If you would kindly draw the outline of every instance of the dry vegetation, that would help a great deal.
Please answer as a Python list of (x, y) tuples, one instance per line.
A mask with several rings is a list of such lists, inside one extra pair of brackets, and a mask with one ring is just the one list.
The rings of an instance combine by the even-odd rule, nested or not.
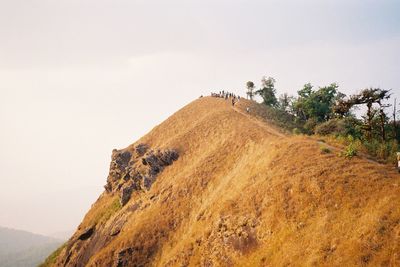
[[(74, 235), (55, 261), (54, 265), (81, 266), (117, 266), (120, 257), (120, 266), (304, 266), (351, 266), (355, 265), (386, 266), (400, 266), (400, 177), (393, 168), (356, 156), (351, 161), (334, 153), (321, 153), (321, 144), (316, 140), (304, 137), (286, 135), (251, 115), (252, 111), (261, 108), (244, 99), (234, 108), (224, 99), (205, 97), (195, 101), (176, 113), (137, 142), (145, 143), (157, 148), (176, 148), (181, 155), (173, 165), (166, 167), (148, 192), (135, 194), (123, 208), (115, 204), (115, 197), (103, 194), (93, 206)], [(95, 227), (95, 234), (87, 240), (79, 240), (79, 236), (89, 227)], [(251, 105), (250, 115), (244, 110)]]

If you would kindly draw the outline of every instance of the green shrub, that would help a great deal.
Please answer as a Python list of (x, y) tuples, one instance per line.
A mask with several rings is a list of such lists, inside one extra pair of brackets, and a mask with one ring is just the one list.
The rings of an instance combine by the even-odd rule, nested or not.
[(331, 150), (328, 148), (324, 146), (321, 146), (320, 148), (322, 153), (326, 154), (331, 153)]
[(313, 134), (316, 127), (318, 123), (316, 119), (315, 118), (311, 118), (307, 120), (304, 125), (304, 129), (305, 129), (307, 134)]
[(343, 133), (344, 131), (340, 122), (340, 120), (333, 119), (326, 122), (319, 124), (315, 129), (315, 133), (319, 135), (338, 135)]
[(375, 139), (371, 139), (373, 140), (365, 140), (363, 141), (363, 145), (367, 151), (368, 154), (374, 157), (377, 157), (377, 152), (379, 144), (379, 142)]
[(332, 119), (323, 123), (320, 124), (315, 127), (315, 133), (319, 135), (327, 135), (342, 136), (346, 136), (350, 135), (356, 138), (360, 138), (362, 134), (359, 125), (360, 124), (358, 120), (350, 117), (349, 118), (339, 119)]
[(375, 139), (371, 141), (365, 142), (364, 146), (366, 147), (369, 154), (377, 158), (378, 159), (389, 162), (394, 163), (396, 162), (396, 153), (398, 150), (398, 144), (396, 140), (392, 140), (384, 142), (380, 142)]
[(357, 155), (358, 151), (358, 150), (354, 142), (351, 142), (345, 149), (345, 150), (343, 154), (345, 157), (350, 159), (355, 156)]
[(298, 128), (294, 128), (292, 131), (293, 134), (297, 135), (302, 134), (302, 131)]

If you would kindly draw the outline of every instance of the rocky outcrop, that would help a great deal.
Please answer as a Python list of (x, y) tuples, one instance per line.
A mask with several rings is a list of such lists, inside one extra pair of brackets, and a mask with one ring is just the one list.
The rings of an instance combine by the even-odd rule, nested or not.
[(77, 238), (80, 240), (85, 240), (89, 239), (92, 235), (94, 231), (94, 227), (91, 227), (87, 229)]
[(120, 202), (122, 206), (128, 202), (133, 192), (138, 191), (148, 191), (156, 179), (158, 174), (167, 166), (172, 164), (179, 156), (178, 152), (173, 149), (159, 150), (155, 151), (145, 144), (139, 144), (132, 149), (118, 150), (113, 149), (112, 158), (110, 165), (110, 169), (105, 188), (107, 193), (115, 192), (119, 192), (120, 196)]

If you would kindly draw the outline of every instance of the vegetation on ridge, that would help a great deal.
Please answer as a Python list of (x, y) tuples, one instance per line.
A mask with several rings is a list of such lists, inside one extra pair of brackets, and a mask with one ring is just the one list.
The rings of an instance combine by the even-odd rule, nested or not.
[[(399, 148), (400, 134), (399, 123), (396, 119), (396, 100), (394, 101), (392, 117), (388, 115), (386, 109), (392, 106), (388, 103), (391, 95), (389, 90), (378, 88), (366, 88), (355, 94), (348, 96), (339, 91), (339, 85), (335, 83), (325, 86), (316, 88), (310, 83), (305, 84), (301, 89), (297, 91), (297, 96), (290, 96), (285, 93), (276, 98), (275, 78), (263, 76), (260, 89), (255, 91), (263, 100), (263, 104), (268, 107), (268, 114), (262, 114), (275, 122), (278, 126), (288, 129), (297, 134), (301, 133), (311, 135), (326, 136), (329, 143), (335, 138), (334, 142), (346, 146), (348, 158), (356, 155), (358, 150), (384, 162), (395, 162), (396, 152)], [(253, 82), (249, 81), (246, 84), (248, 98), (252, 99), (255, 87)], [(365, 106), (366, 112), (360, 118), (355, 115), (358, 106)]]

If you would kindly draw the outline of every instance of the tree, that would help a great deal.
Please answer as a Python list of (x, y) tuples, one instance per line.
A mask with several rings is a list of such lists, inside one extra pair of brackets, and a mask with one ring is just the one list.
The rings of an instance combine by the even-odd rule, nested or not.
[(293, 109), (296, 116), (302, 120), (305, 121), (309, 118), (309, 111), (308, 113), (309, 105), (309, 101), (306, 100), (310, 98), (310, 97), (313, 91), (312, 88), (314, 87), (310, 84), (312, 83), (308, 83), (304, 85), (302, 89), (297, 92), (299, 96), (292, 104), (292, 109)]
[(336, 83), (333, 83), (328, 86), (322, 87), (317, 90), (315, 94), (316, 94), (317, 108), (315, 112), (316, 116), (319, 121), (326, 121), (332, 118), (333, 112), (332, 108), (334, 104), (335, 100), (338, 96), (338, 94), (343, 95), (337, 90), (338, 86)]
[(261, 81), (261, 89), (257, 90), (256, 93), (260, 95), (262, 98), (265, 105), (273, 107), (277, 107), (276, 106), (278, 102), (276, 97), (275, 94), (276, 91), (274, 86), (276, 82), (274, 78), (270, 77), (263, 76), (262, 80)]
[(285, 94), (281, 94), (278, 99), (278, 108), (282, 110), (283, 111), (288, 112), (293, 100), (293, 97), (288, 95), (287, 93), (283, 93)]
[[(373, 122), (374, 117), (379, 111), (380, 125), (380, 129), (382, 140), (386, 139), (385, 127), (386, 117), (384, 110), (387, 106), (382, 102), (390, 98), (389, 90), (382, 89), (378, 88), (365, 88), (358, 94), (351, 96), (349, 102), (353, 104), (353, 105), (366, 104), (367, 108), (365, 119), (366, 123), (365, 122), (364, 128), (367, 133), (367, 138), (370, 139), (372, 138)], [(373, 104), (379, 104), (379, 110), (373, 109)]]
[(293, 105), (296, 115), (305, 121), (312, 119), (317, 122), (321, 122), (329, 120), (333, 115), (333, 107), (338, 95), (344, 95), (337, 91), (338, 85), (335, 83), (333, 83), (328, 86), (321, 87), (317, 90), (313, 90), (313, 86), (309, 83), (308, 83), (303, 86), (303, 88), (297, 92), (299, 96), (294, 102)]
[(386, 139), (385, 124), (387, 120), (387, 118), (386, 114), (384, 110), (385, 108), (390, 107), (390, 104), (384, 104), (383, 101), (389, 99), (390, 97), (389, 90), (381, 90), (381, 88), (378, 92), (378, 98), (377, 102), (379, 106), (379, 110), (380, 126), (382, 140), (385, 141)]
[(248, 81), (246, 84), (247, 90), (246, 95), (247, 93), (248, 98), (251, 100), (253, 100), (254, 94), (255, 85), (254, 84), (252, 81)]
[(397, 130), (396, 115), (396, 99), (397, 101), (396, 97), (394, 100), (393, 111), (393, 135), (396, 140), (397, 140)]
[(343, 99), (338, 99), (335, 103), (333, 107), (333, 113), (337, 115), (337, 117), (342, 118), (346, 117), (350, 115), (350, 110), (353, 106), (353, 104), (347, 100)]

